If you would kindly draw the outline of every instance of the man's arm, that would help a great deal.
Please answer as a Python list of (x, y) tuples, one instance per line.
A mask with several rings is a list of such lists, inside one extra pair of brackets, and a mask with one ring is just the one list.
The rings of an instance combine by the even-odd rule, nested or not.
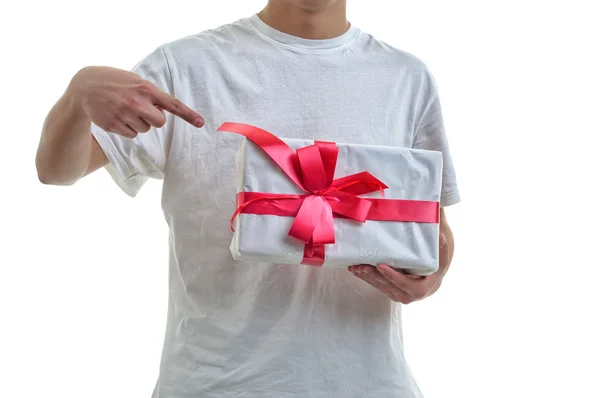
[(440, 212), (440, 234), (444, 236), (448, 247), (448, 267), (452, 260), (454, 253), (454, 238), (452, 230), (449, 224), (445, 214), (445, 209), (441, 207)]
[(64, 94), (51, 109), (44, 123), (36, 157), (36, 166), (39, 180), (44, 184), (61, 185), (71, 185), (84, 176), (108, 164), (108, 159), (91, 133), (91, 121), (82, 107), (80, 101), (76, 97), (71, 85)]
[(165, 110), (197, 127), (202, 127), (204, 121), (200, 115), (185, 105), (178, 99), (160, 90), (154, 85), (133, 72), (107, 67), (86, 67), (76, 74), (65, 92), (49, 113), (45, 121), (36, 157), (36, 165), (40, 181), (47, 184), (60, 185), (71, 185), (83, 177), (108, 163), (107, 157), (91, 133), (91, 124), (93, 123), (108, 132), (134, 139), (139, 133), (147, 133), (152, 126), (161, 128), (166, 122)]

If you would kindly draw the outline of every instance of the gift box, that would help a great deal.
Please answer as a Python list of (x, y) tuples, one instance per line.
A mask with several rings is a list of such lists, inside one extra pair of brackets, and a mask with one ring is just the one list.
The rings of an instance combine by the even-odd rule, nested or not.
[(237, 155), (237, 205), (231, 221), (233, 233), (231, 252), (234, 259), (242, 261), (256, 261), (280, 264), (303, 264), (331, 267), (345, 267), (355, 264), (385, 264), (418, 275), (428, 275), (438, 270), (439, 232), (439, 207), (442, 179), (442, 156), (441, 152), (397, 147), (361, 145), (279, 138), (269, 132), (253, 126), (236, 123), (224, 123), (218, 131), (240, 134), (245, 137)]

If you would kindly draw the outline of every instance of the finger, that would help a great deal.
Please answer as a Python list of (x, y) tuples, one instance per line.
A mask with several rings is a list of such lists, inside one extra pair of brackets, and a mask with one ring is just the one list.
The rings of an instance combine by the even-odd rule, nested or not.
[(119, 123), (117, 124), (116, 124), (111, 128), (106, 129), (105, 131), (112, 133), (113, 133), (129, 138), (134, 138), (139, 134), (129, 126), (123, 123)]
[(139, 117), (135, 116), (131, 116), (124, 120), (125, 122), (130, 128), (139, 133), (145, 133), (149, 131), (151, 127), (146, 121)]
[(406, 292), (414, 297), (419, 298), (425, 295), (429, 289), (428, 289), (433, 282), (429, 279), (415, 279), (399, 272), (384, 264), (380, 264), (377, 268), (381, 275), (398, 288)]
[(368, 280), (364, 279), (365, 281), (378, 290), (384, 294), (389, 298), (394, 301), (398, 301), (398, 299), (392, 290), (391, 290), (384, 285), (382, 285), (379, 281), (375, 280)]
[(435, 287), (440, 284), (443, 277), (447, 271), (450, 264), (450, 248), (448, 244), (444, 234), (440, 232), (439, 239), (438, 270), (434, 273), (430, 275), (422, 277), (424, 278), (422, 279), (433, 280), (432, 285), (433, 289), (432, 293), (439, 287)]
[(382, 278), (380, 274), (375, 267), (372, 266), (367, 264), (360, 264), (355, 267), (355, 271), (359, 274), (364, 275), (374, 275), (374, 276)]
[(367, 273), (363, 273), (356, 271), (354, 271), (355, 276), (381, 291), (389, 297), (394, 299), (393, 293), (379, 280), (377, 278), (374, 274)]
[(155, 106), (149, 106), (151, 105), (140, 108), (138, 111), (139, 116), (148, 124), (154, 127), (159, 128), (163, 127), (166, 122), (166, 117), (163, 110)]
[(204, 119), (196, 112), (183, 103), (181, 100), (159, 90), (155, 95), (155, 105), (156, 105), (178, 117), (199, 128), (204, 125)]
[(421, 279), (425, 277), (423, 276), (409, 273), (407, 270), (401, 269), (396, 269), (396, 271), (401, 273), (406, 276), (415, 279)]
[(380, 274), (377, 269), (369, 265), (360, 265), (355, 268), (355, 274), (362, 279), (367, 280), (367, 279), (371, 281), (375, 282), (379, 285), (391, 290), (398, 289), (394, 285), (390, 283), (387, 279)]
[(393, 301), (402, 303), (403, 304), (409, 304), (417, 300), (416, 298), (404, 291), (395, 287), (393, 289), (387, 288), (386, 289), (390, 294), (389, 298), (390, 297)]
[(448, 245), (444, 234), (440, 232), (439, 245), (440, 243), (439, 256), (439, 268), (442, 269), (449, 267), (450, 263), (450, 250), (449, 245)]
[(411, 302), (415, 301), (415, 299), (407, 293), (401, 290), (396, 287), (392, 286), (380, 275), (375, 271), (374, 273), (368, 272), (364, 273), (360, 273), (352, 268), (351, 272), (353, 272), (358, 278), (363, 280), (383, 293), (392, 300), (396, 302), (400, 302), (404, 304), (408, 304)]

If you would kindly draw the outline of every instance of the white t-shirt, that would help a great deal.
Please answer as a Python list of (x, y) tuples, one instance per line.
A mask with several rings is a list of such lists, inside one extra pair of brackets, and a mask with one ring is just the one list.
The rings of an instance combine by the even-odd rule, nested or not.
[(170, 256), (168, 320), (159, 377), (153, 398), (202, 397), (206, 398), (365, 397), (421, 397), (404, 357), (400, 306), (344, 269), (234, 262), (231, 257), (229, 220), (234, 210), (236, 189), (235, 156), (242, 139), (235, 134), (215, 132), (224, 121), (252, 124), (282, 137), (421, 148), (443, 151), (444, 159), (442, 207), (458, 203), (459, 197), (435, 84), (426, 66), (414, 56), (393, 48), (354, 27), (341, 36), (328, 40), (305, 40), (272, 29), (255, 16), (160, 46), (135, 67), (134, 71), (203, 115), (207, 124), (200, 130), (168, 114), (166, 126), (131, 139), (109, 134), (94, 126), (92, 131), (111, 163), (106, 167), (123, 190), (133, 197), (149, 177), (164, 179), (162, 205), (170, 230)]

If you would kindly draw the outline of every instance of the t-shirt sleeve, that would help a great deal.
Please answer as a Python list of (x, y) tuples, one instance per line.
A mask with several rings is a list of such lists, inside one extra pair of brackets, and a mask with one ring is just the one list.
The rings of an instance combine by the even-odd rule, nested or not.
[(440, 206), (445, 207), (453, 205), (461, 201), (453, 162), (445, 129), (439, 95), (433, 78), (429, 77), (428, 82), (425, 86), (422, 93), (423, 105), (413, 140), (413, 148), (439, 151), (442, 153), (443, 161), (442, 189), (441, 193)]
[[(152, 127), (147, 133), (139, 133), (135, 139), (128, 138), (112, 133), (108, 133), (93, 123), (91, 127), (92, 133), (109, 160), (109, 164), (105, 167), (113, 179), (124, 192), (130, 196), (135, 197), (146, 181), (150, 178), (163, 179), (172, 137), (174, 121), (171, 113), (165, 112), (166, 122), (163, 127), (159, 128)], [(137, 64), (132, 71), (153, 84), (162, 91), (174, 95), (171, 75), (168, 62), (164, 48), (161, 45)]]

